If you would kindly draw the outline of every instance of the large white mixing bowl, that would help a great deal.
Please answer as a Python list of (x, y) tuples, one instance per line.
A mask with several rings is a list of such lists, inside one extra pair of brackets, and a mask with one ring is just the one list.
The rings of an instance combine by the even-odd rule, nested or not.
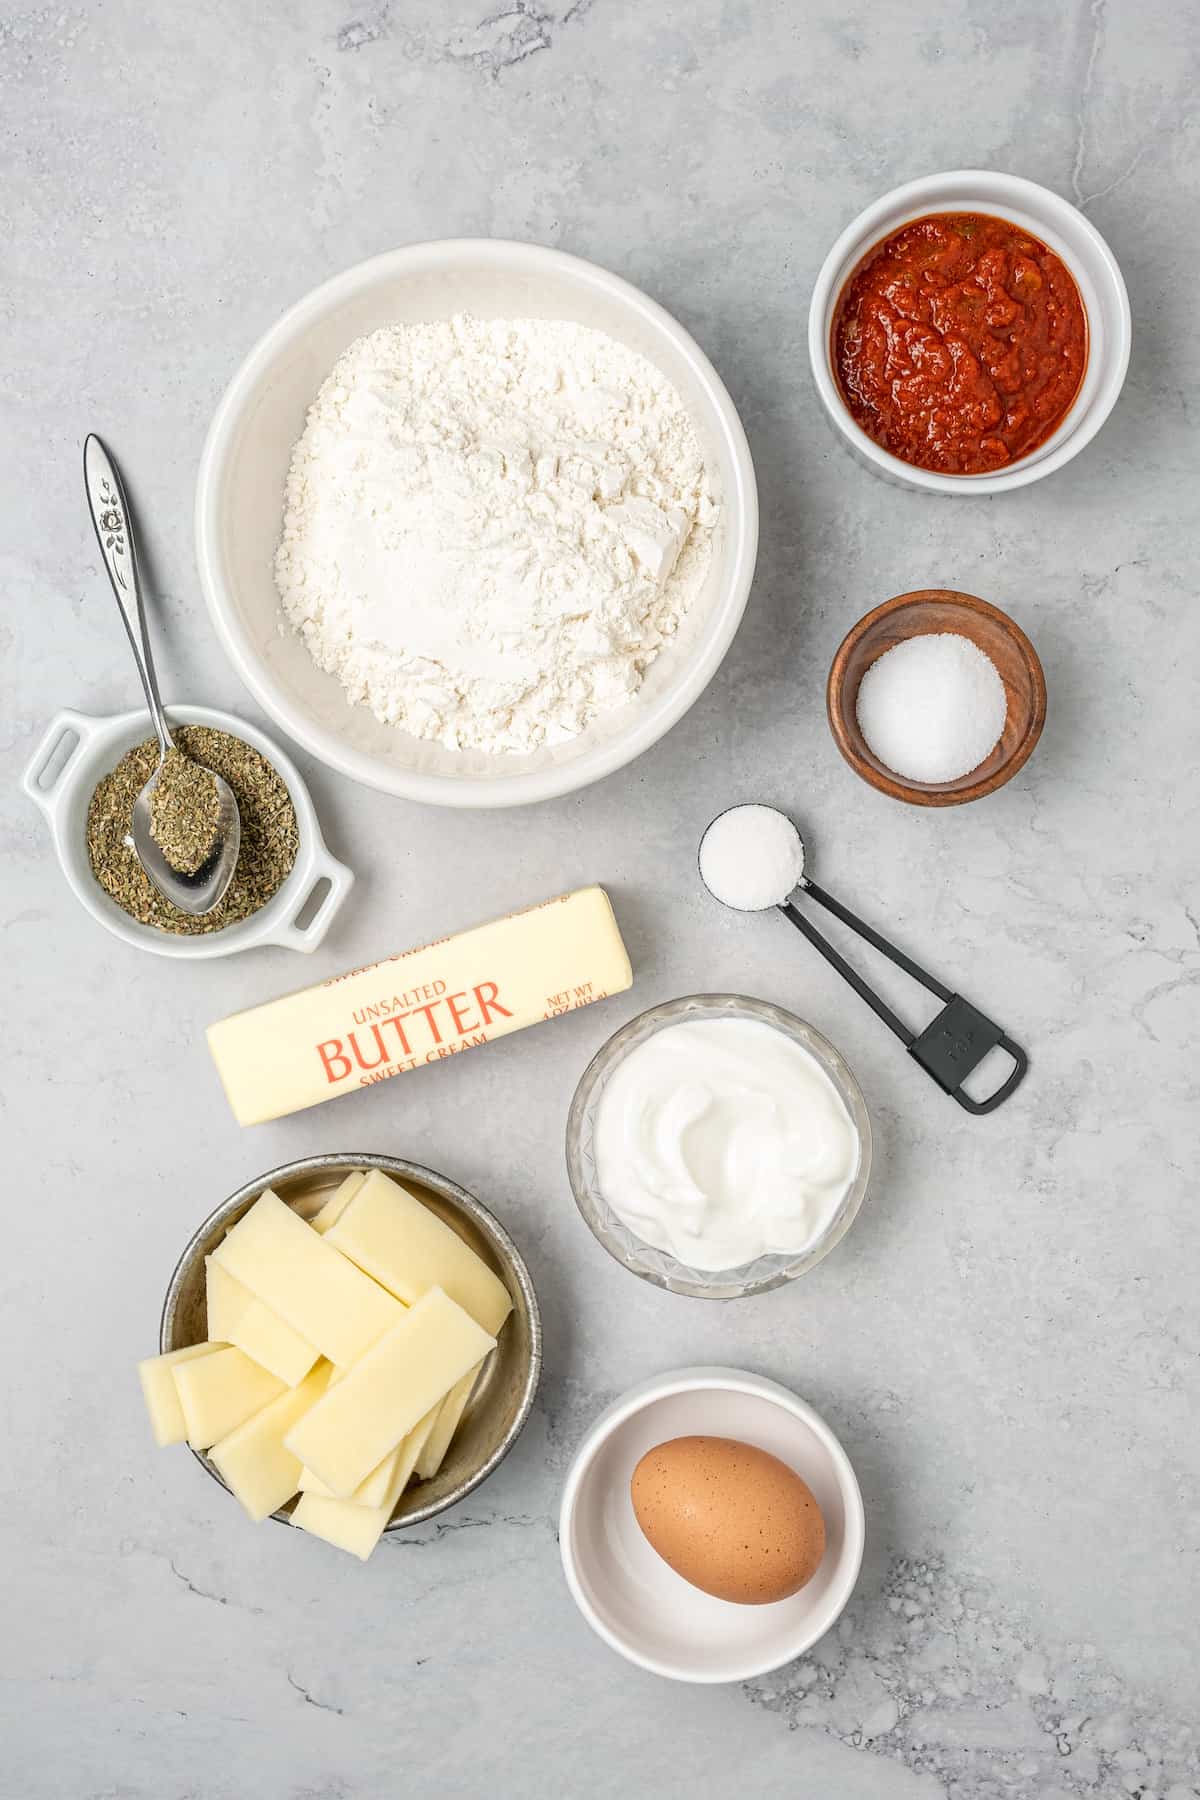
[[(202, 456), (196, 498), (197, 552), (204, 592), (221, 641), (246, 685), (275, 722), (321, 761), (368, 785), (420, 802), (461, 807), (501, 807), (542, 800), (576, 790), (630, 762), (671, 728), (709, 683), (733, 639), (748, 597), (756, 557), (758, 521), (755, 477), (745, 434), (725, 387), (698, 345), (663, 309), (625, 281), (589, 263), (556, 251), (514, 242), (466, 239), (414, 244), (360, 264), (315, 289), (282, 317), (254, 347), (218, 406)], [(387, 324), (446, 318), (461, 310), (486, 318), (523, 316), (568, 319), (602, 330), (642, 353), (671, 379), (695, 420), (722, 508), (709, 575), (676, 637), (653, 663), (638, 695), (571, 742), (518, 757), (451, 751), (379, 723), (365, 706), (351, 706), (336, 678), (317, 669), (300, 639), (282, 626), (272, 564), (280, 532), (286, 473), (309, 406), (337, 358), (355, 339)]]

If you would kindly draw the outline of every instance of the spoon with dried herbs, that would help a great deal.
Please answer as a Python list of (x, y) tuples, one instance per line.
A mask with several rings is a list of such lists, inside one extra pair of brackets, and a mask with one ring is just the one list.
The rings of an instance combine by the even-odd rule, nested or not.
[(129, 841), (141, 867), (156, 890), (179, 911), (192, 916), (206, 915), (219, 905), (231, 883), (240, 852), (241, 826), (237, 801), (227, 780), (178, 749), (163, 711), (150, 646), (130, 511), (118, 469), (98, 437), (89, 434), (84, 447), (85, 490), (97, 539), (134, 657), (158, 740), (158, 764), (133, 804)]

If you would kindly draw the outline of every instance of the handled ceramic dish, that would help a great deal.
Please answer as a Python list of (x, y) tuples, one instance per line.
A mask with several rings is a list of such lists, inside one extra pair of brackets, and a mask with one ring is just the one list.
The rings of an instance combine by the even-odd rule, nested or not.
[[(207, 707), (174, 706), (167, 709), (174, 724), (202, 726), (228, 733), (251, 745), (273, 765), (285, 783), (296, 814), (299, 844), (295, 865), (280, 889), (256, 914), (210, 934), (178, 937), (132, 919), (105, 893), (91, 872), (86, 843), (87, 812), (94, 788), (127, 751), (150, 735), (150, 722), (143, 708), (101, 720), (67, 708), (57, 713), (25, 770), (21, 786), (45, 815), (64, 874), (80, 903), (107, 929), (130, 944), (163, 956), (199, 959), (226, 955), (270, 943), (307, 953), (319, 946), (354, 882), (353, 872), (329, 854), (310, 796), (297, 768), (269, 738), (243, 720)], [(319, 885), (329, 883), (312, 916), (304, 917)]]

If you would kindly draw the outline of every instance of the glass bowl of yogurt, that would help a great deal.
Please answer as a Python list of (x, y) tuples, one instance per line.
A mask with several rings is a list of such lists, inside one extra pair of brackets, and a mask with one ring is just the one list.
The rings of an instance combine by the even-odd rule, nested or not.
[(568, 1117), (566, 1151), (569, 1178), (580, 1213), (596, 1237), (623, 1267), (669, 1292), (729, 1300), (767, 1291), (803, 1275), (831, 1251), (853, 1223), (868, 1187), (872, 1152), (871, 1124), (859, 1082), (838, 1050), (811, 1025), (767, 1001), (730, 994), (691, 995), (656, 1006), (626, 1024), (597, 1052), (578, 1085)]

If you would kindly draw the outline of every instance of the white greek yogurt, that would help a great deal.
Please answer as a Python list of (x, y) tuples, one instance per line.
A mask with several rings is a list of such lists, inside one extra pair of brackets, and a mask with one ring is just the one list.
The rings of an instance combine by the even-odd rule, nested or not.
[(596, 1110), (594, 1151), (599, 1187), (611, 1210), (645, 1243), (700, 1271), (736, 1269), (767, 1253), (797, 1255), (819, 1240), (831, 1223), (854, 1179), (861, 1155), (858, 1130), (829, 1075), (805, 1048), (769, 1024), (750, 1019), (690, 1020), (664, 1028), (629, 1053), (609, 1080)]

